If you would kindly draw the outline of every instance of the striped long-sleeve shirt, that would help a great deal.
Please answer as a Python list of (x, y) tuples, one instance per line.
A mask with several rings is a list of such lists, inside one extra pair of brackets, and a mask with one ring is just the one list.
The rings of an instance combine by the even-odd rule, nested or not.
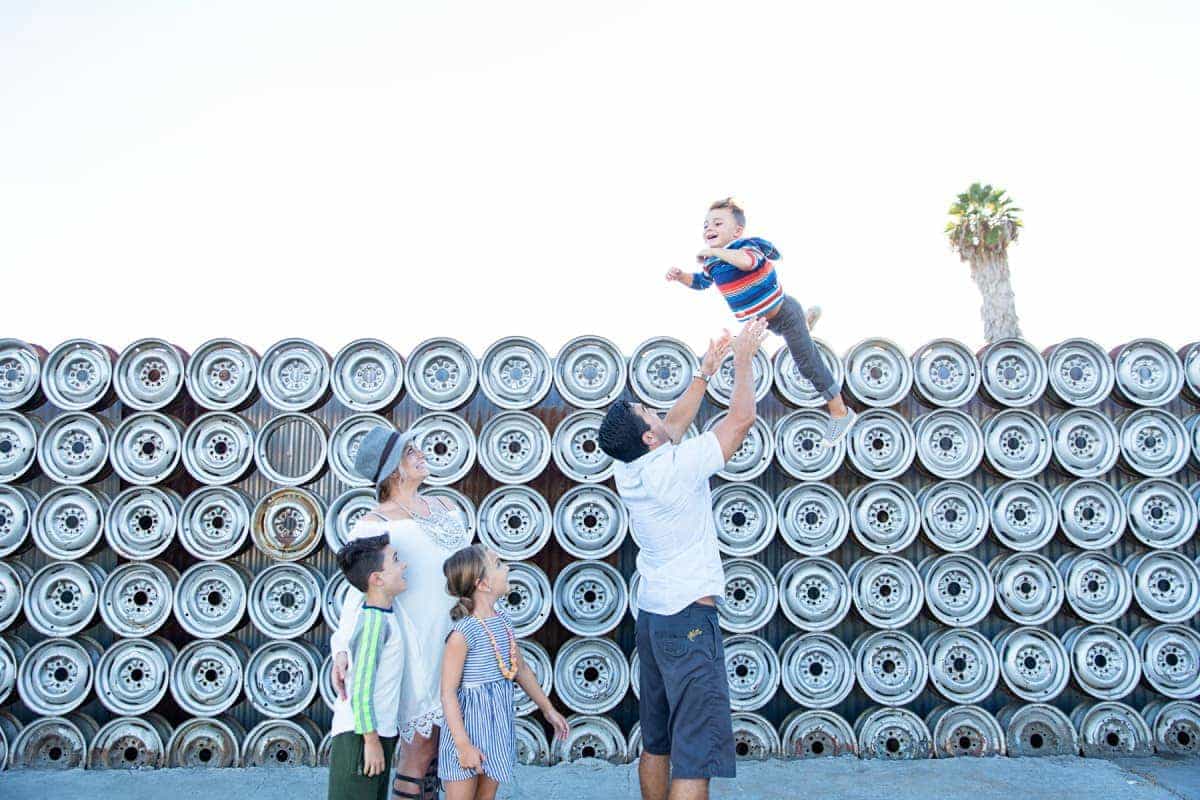
[(393, 609), (374, 606), (363, 603), (350, 642), (346, 690), (349, 699), (335, 702), (332, 730), (334, 734), (350, 731), (360, 734), (375, 731), (382, 737), (396, 736), (398, 731), (398, 717), (404, 650), (401, 632)]
[(744, 270), (715, 257), (706, 259), (701, 272), (692, 273), (692, 289), (703, 290), (715, 283), (740, 322), (765, 314), (780, 304), (785, 296), (778, 282), (773, 261), (781, 256), (769, 241), (755, 237), (735, 240), (727, 245), (725, 249), (736, 249), (753, 256), (754, 264), (750, 270)]

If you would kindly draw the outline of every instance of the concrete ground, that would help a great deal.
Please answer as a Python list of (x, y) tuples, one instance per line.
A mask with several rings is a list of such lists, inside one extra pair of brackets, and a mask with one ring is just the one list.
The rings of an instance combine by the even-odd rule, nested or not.
[[(822, 800), (927, 800), (982, 799), (1031, 800), (1072, 797), (1106, 800), (1200, 800), (1200, 760), (1132, 759), (1118, 762), (1075, 758), (1019, 759), (962, 759), (888, 763), (847, 758), (792, 762), (740, 763), (738, 779), (713, 781), (713, 799), (776, 800), (813, 797)], [(42, 800), (48, 797), (88, 798), (102, 800), (162, 798), (265, 800), (325, 800), (326, 769), (292, 768), (288, 769), (166, 770), (135, 773), (120, 771), (0, 772), (0, 797), (4, 800)], [(548, 768), (518, 767), (516, 783), (501, 790), (500, 798), (536, 798), (540, 800), (635, 800), (638, 796), (636, 765), (612, 766), (595, 760)]]

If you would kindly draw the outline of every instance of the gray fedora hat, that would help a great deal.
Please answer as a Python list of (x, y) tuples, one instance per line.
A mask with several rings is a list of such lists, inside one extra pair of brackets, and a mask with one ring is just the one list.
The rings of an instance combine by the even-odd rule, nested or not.
[(355, 458), (354, 470), (358, 475), (374, 484), (376, 498), (379, 499), (381, 482), (392, 474), (399, 466), (406, 446), (417, 437), (417, 431), (412, 429), (402, 432), (387, 426), (378, 425), (370, 429), (362, 439)]

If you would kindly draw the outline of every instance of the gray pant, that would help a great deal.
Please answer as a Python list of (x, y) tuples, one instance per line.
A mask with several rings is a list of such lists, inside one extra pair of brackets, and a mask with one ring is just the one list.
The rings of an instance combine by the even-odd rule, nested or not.
[(840, 387), (834, 385), (834, 377), (822, 360), (811, 338), (806, 321), (804, 311), (799, 302), (789, 295), (785, 295), (778, 313), (766, 323), (770, 331), (783, 337), (794, 362), (801, 375), (811, 382), (822, 398), (828, 402), (839, 394)]

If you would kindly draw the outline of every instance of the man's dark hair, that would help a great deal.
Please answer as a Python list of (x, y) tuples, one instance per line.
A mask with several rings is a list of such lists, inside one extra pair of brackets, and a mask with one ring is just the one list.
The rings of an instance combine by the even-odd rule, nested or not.
[(361, 538), (352, 540), (342, 547), (337, 554), (337, 565), (350, 584), (361, 592), (366, 593), (370, 575), (383, 569), (383, 551), (390, 541), (386, 533), (377, 536)]
[(637, 415), (628, 401), (620, 400), (610, 406), (599, 428), (599, 445), (602, 451), (611, 457), (625, 463), (630, 463), (648, 452), (649, 448), (643, 440), (643, 434), (650, 429), (644, 419)]

